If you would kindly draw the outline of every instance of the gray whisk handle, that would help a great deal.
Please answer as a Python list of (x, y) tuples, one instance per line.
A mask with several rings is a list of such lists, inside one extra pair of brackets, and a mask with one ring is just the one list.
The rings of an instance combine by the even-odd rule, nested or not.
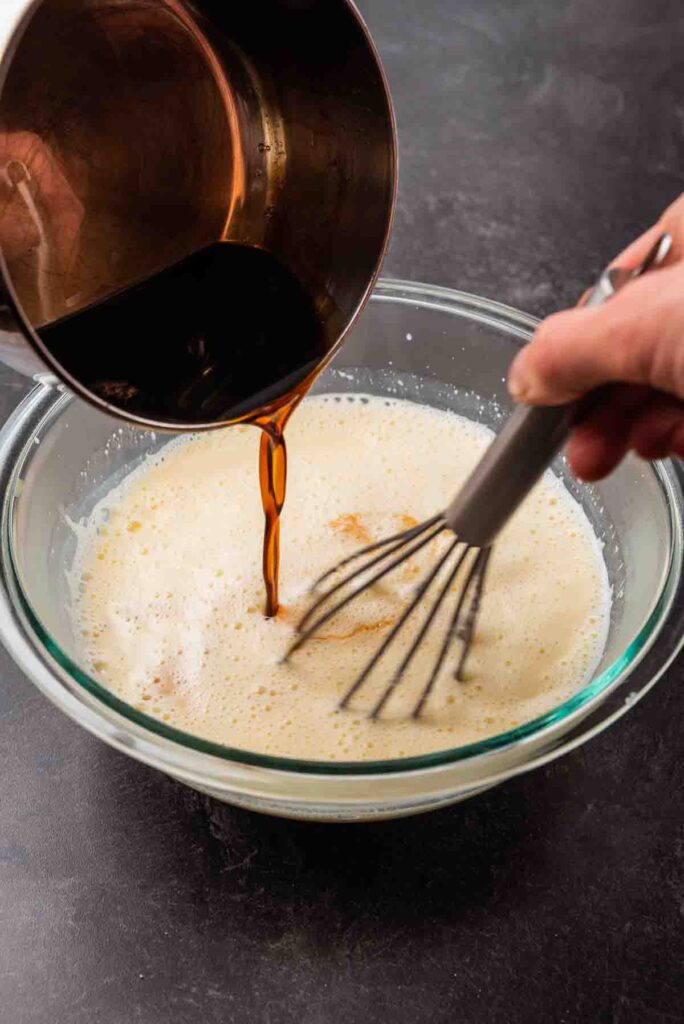
[[(580, 418), (599, 400), (603, 389), (599, 389), (581, 402), (551, 407), (518, 406), (475, 468), (459, 493), (444, 513), (447, 524), (465, 543), (477, 547), (488, 547), (550, 464), (566, 440), (574, 423)], [(664, 233), (656, 241), (640, 265), (634, 271), (616, 267), (605, 269), (593, 288), (581, 303), (585, 306), (599, 306), (629, 282), (665, 260), (671, 246), (671, 237)]]
[(447, 523), (459, 538), (473, 546), (486, 547), (490, 545), (512, 514), (542, 475), (565, 441), (571, 428), (573, 407), (530, 407), (521, 405), (516, 408), (500, 433), (488, 449), (445, 514)]

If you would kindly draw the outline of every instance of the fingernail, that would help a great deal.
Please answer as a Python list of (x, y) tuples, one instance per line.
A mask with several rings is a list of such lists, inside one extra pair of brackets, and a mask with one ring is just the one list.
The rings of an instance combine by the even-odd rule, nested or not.
[(507, 382), (508, 390), (511, 396), (517, 401), (524, 400), (529, 390), (529, 383), (522, 361), (522, 352), (515, 358), (509, 370)]

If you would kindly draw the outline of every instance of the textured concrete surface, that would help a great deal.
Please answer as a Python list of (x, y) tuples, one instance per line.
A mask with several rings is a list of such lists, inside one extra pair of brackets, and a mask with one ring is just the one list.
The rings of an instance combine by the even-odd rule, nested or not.
[[(651, 1024), (682, 1020), (684, 930), (684, 695), (681, 664), (614, 729), (566, 759), (467, 804), (419, 819), (367, 826), (313, 826), (266, 819), (213, 804), (101, 745), (51, 707), (0, 652), (0, 1024), (173, 1024), (247, 1022), (313, 1024), (409, 1022)], [(472, 290), (541, 313), (572, 301), (606, 260), (682, 189), (684, 114), (684, 24), (679, 0), (520, 0), (365, 0), (362, 5), (386, 63), (397, 106), (402, 160), (399, 209), (386, 272)], [(16, 378), (2, 372), (2, 414), (10, 409), (22, 388)]]

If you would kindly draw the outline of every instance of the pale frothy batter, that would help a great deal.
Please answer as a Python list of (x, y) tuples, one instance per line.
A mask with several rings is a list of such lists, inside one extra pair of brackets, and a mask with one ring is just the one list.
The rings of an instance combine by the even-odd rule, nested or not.
[(436, 656), (454, 603), (451, 597), (379, 723), (363, 717), (404, 648), (400, 646), (348, 712), (335, 712), (336, 703), (401, 612), (423, 572), (446, 541), (439, 540), (334, 621), (286, 667), (279, 664), (312, 579), (356, 548), (430, 516), (445, 506), (492, 437), (486, 429), (455, 415), (404, 401), (346, 395), (309, 397), (295, 414), (286, 432), (290, 455), (287, 500), (283, 517), (280, 614), (273, 621), (264, 619), (261, 568), (262, 515), (256, 472), (259, 431), (247, 425), (171, 443), (101, 503), (79, 543), (75, 621), (87, 665), (103, 683), (127, 702), (183, 730), (223, 744), (274, 754), (324, 760), (383, 759), (454, 747), (505, 731), (560, 704), (584, 683), (599, 658), (605, 638), (609, 608), (609, 585), (599, 546), (580, 507), (549, 473), (514, 517), (494, 548), (476, 637), (463, 684), (452, 679), (458, 648), (447, 662), (421, 721), (405, 721)]

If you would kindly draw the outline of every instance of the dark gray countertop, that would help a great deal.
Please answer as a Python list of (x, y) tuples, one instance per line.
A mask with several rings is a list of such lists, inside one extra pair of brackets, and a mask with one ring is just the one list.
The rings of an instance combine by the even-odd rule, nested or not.
[[(0, 707), (0, 1021), (4, 1024), (165, 1024), (247, 1022), (315, 1024), (574, 1022), (641, 1024), (684, 1020), (684, 768), (682, 663), (613, 730), (566, 759), (463, 805), (417, 819), (365, 826), (316, 826), (267, 819), (214, 804), (102, 745), (52, 708), (1, 653)], [(602, 264), (681, 191), (684, 163), (684, 20), (679, 0), (366, 0), (362, 5), (385, 61), (397, 105), (402, 159), (399, 207), (386, 272), (474, 291), (540, 314), (575, 299)], [(2, 412), (10, 408), (21, 385), (3, 371)]]

